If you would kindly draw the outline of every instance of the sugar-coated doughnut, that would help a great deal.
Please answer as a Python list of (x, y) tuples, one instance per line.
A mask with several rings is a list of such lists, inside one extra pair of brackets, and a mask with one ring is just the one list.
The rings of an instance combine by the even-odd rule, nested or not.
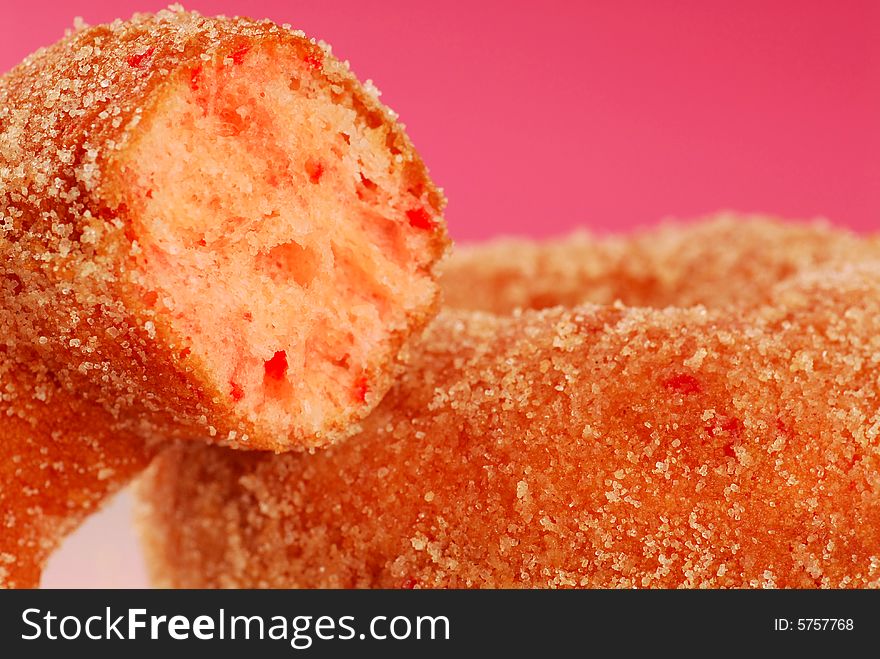
[(582, 232), (553, 240), (497, 239), (485, 244), (458, 246), (441, 268), (445, 304), (456, 308), (508, 313), (516, 308), (543, 308), (559, 305), (571, 306), (584, 303), (611, 304), (619, 300), (630, 306), (649, 306), (653, 307), (703, 305), (712, 308), (764, 302), (772, 286), (783, 279), (808, 268), (880, 257), (880, 244), (820, 221), (792, 223), (765, 216), (725, 213), (705, 218), (696, 224), (667, 224), (626, 235), (595, 236)]
[(383, 394), (393, 378), (389, 368), (406, 336), (429, 319), (438, 293), (431, 269), (447, 245), (440, 212), (443, 200), (392, 114), (327, 51), (301, 35), (268, 22), (205, 18), (178, 10), (82, 30), (25, 60), (0, 82), (0, 210), (2, 217), (3, 319), (16, 341), (37, 345), (41, 362), (70, 373), (81, 396), (117, 409), (149, 408), (142, 417), (165, 416), (159, 425), (167, 435), (210, 435), (231, 444), (272, 449), (320, 445), (347, 435)]
[(2, 358), (4, 352), (0, 346), (0, 381), (4, 385), (0, 397), (0, 528), (0, 588), (28, 588), (38, 586), (43, 566), (51, 553), (66, 534), (73, 530), (111, 495), (147, 466), (157, 446), (103, 410), (65, 393), (59, 388), (56, 375), (49, 370), (36, 374)]
[(880, 587), (880, 296), (880, 262), (805, 269), (771, 288), (764, 303), (709, 310), (703, 307), (654, 309), (610, 305), (528, 311), (507, 316), (460, 310), (443, 312), (414, 350), (408, 370), (370, 417), (362, 434), (314, 455), (269, 456), (190, 444), (162, 452), (139, 484), (142, 525), (154, 581), (167, 587)]
[[(18, 561), (17, 541), (50, 547), (58, 535), (46, 530), (64, 506), (66, 474), (79, 474), (83, 500), (101, 496), (136, 469), (117, 469), (105, 459), (143, 465), (142, 444), (152, 438), (205, 440), (241, 448), (281, 450), (314, 448), (351, 435), (392, 384), (404, 344), (434, 316), (439, 293), (433, 269), (448, 244), (441, 212), (445, 202), (396, 118), (326, 47), (289, 28), (247, 19), (206, 18), (177, 8), (80, 30), (30, 56), (0, 79), (0, 359), (3, 375), (0, 400), (2, 533), (0, 567)], [(73, 498), (69, 513), (78, 520), (83, 510)], [(46, 532), (32, 538), (33, 524)]]

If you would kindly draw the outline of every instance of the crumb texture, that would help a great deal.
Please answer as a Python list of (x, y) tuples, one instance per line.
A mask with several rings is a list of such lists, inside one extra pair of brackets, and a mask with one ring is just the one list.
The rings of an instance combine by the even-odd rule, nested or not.
[[(355, 438), (310, 456), (240, 454), (214, 447), (180, 445), (160, 455), (139, 485), (142, 524), (154, 578), (159, 585), (182, 587), (806, 587), (877, 587), (880, 583), (880, 393), (876, 366), (880, 361), (880, 263), (867, 261), (805, 268), (737, 307), (647, 308), (614, 304), (532, 310), (505, 316), (465, 310), (445, 310), (412, 353), (409, 368)], [(719, 283), (719, 292), (748, 284), (738, 278)]]

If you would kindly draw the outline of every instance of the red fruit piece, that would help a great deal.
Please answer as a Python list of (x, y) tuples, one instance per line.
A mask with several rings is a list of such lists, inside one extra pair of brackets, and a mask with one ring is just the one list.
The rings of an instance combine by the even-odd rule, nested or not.
[(406, 215), (411, 226), (418, 229), (429, 230), (434, 227), (431, 217), (424, 208), (419, 208), (406, 211)]
[(315, 52), (311, 52), (305, 56), (304, 61), (310, 68), (317, 69), (321, 68), (323, 61), (323, 56)]
[(288, 368), (288, 363), (286, 353), (285, 351), (277, 351), (271, 359), (265, 362), (264, 366), (266, 377), (279, 381), (284, 379)]
[(305, 163), (305, 168), (311, 182), (315, 184), (319, 182), (324, 172), (324, 168), (321, 162), (309, 160)]
[(243, 63), (245, 54), (250, 50), (250, 46), (242, 46), (230, 54), (230, 57), (235, 65), (239, 65)]
[(140, 54), (135, 54), (128, 57), (126, 61), (130, 67), (135, 68), (140, 68), (149, 57), (151, 57), (155, 50), (154, 46), (147, 49), (147, 50)]
[(190, 78), (190, 87), (193, 91), (197, 91), (199, 88), (199, 80), (202, 70), (202, 66), (200, 65), (194, 68), (191, 73)]
[(237, 402), (243, 399), (244, 396), (244, 392), (241, 386), (237, 383), (233, 381), (230, 381), (231, 391), (231, 396), (234, 401)]
[(355, 381), (354, 388), (355, 398), (361, 402), (366, 402), (366, 398), (369, 388), (366, 377), (362, 376)]
[[(734, 439), (738, 439), (741, 435), (744, 426), (741, 420), (733, 417), (722, 418), (719, 425), (717, 422), (712, 425), (705, 426), (705, 429), (710, 436), (714, 437), (722, 433), (725, 433), (732, 436)], [(718, 429), (720, 424), (720, 431)]]
[(702, 387), (698, 379), (691, 375), (686, 373), (679, 373), (663, 380), (663, 386), (678, 393), (685, 394), (692, 394), (702, 392)]
[(740, 419), (733, 417), (729, 417), (724, 420), (721, 425), (723, 431), (727, 432), (735, 438), (739, 438), (744, 427), (743, 423)]

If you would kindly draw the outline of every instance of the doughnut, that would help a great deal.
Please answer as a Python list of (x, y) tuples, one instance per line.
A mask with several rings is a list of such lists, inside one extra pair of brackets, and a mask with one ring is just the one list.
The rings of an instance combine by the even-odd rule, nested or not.
[(441, 270), (445, 304), (455, 308), (508, 313), (517, 308), (538, 309), (559, 305), (572, 306), (583, 303), (611, 304), (619, 300), (628, 305), (658, 307), (703, 305), (714, 308), (763, 302), (775, 283), (807, 268), (880, 256), (880, 244), (819, 221), (793, 223), (766, 216), (723, 213), (690, 224), (669, 223), (629, 235), (594, 236), (583, 231), (566, 237), (537, 242), (521, 239), (497, 239), (485, 244), (457, 246)]
[(54, 369), (68, 371), (80, 395), (136, 419), (155, 417), (165, 436), (212, 436), (231, 445), (277, 450), (319, 446), (348, 435), (384, 394), (394, 377), (391, 367), (406, 338), (431, 318), (439, 292), (432, 269), (448, 244), (440, 215), (443, 200), (393, 115), (325, 48), (288, 29), (244, 19), (211, 19), (178, 10), (82, 30), (30, 57), (3, 78), (0, 87), (0, 151), (3, 275), (12, 281), (2, 311), (17, 340), (39, 344), (39, 358)]
[[(147, 464), (154, 440), (203, 440), (233, 447), (276, 451), (310, 450), (350, 436), (392, 385), (408, 343), (436, 313), (440, 294), (434, 267), (449, 246), (442, 214), (445, 201), (392, 111), (382, 105), (372, 84), (362, 85), (325, 45), (267, 21), (205, 17), (175, 9), (78, 30), (32, 55), (0, 79), (0, 388), (3, 525), (0, 567), (15, 565), (14, 583), (32, 583), (45, 551), (85, 510)], [(36, 567), (23, 567), (17, 547), (38, 556)]]
[(621, 303), (524, 311), (506, 315), (445, 309), (412, 350), (408, 369), (355, 437), (313, 455), (240, 453), (218, 447), (180, 443), (162, 452), (138, 483), (139, 517), (153, 581), (164, 587), (309, 587), (433, 588), (520, 587), (880, 587), (880, 380), (880, 260), (808, 267), (772, 285), (762, 300), (729, 307), (631, 307)]
[(64, 537), (108, 498), (147, 466), (158, 445), (138, 435), (103, 410), (62, 392), (50, 371), (36, 372), (19, 368), (15, 362), (2, 359), (4, 346), (0, 346), (0, 382), (3, 386), (0, 400), (2, 440), (0, 444), (0, 588), (32, 588), (38, 586), (45, 562)]

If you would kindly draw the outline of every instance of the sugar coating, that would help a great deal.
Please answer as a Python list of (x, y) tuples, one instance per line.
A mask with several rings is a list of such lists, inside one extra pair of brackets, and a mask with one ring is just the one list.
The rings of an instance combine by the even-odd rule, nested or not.
[[(523, 311), (503, 317), (479, 311), (445, 310), (413, 350), (408, 370), (366, 422), (363, 433), (313, 456), (240, 454), (212, 446), (180, 445), (161, 454), (139, 482), (140, 512), (152, 573), (157, 585), (179, 587), (748, 587), (880, 587), (880, 400), (880, 262), (867, 261), (808, 268), (773, 285), (750, 302), (713, 310), (704, 306), (655, 308), (611, 304)], [(738, 270), (718, 291), (748, 285)]]
[(458, 245), (443, 266), (444, 304), (457, 308), (507, 313), (517, 308), (542, 308), (583, 303), (612, 304), (618, 300), (628, 305), (657, 307), (701, 305), (717, 308), (765, 301), (774, 284), (807, 268), (873, 258), (878, 252), (878, 238), (865, 239), (820, 220), (799, 223), (785, 222), (769, 216), (720, 213), (686, 225), (671, 223), (625, 235), (593, 235), (583, 232), (541, 242), (512, 238), (494, 240), (484, 244)]
[(0, 405), (2, 437), (0, 441), (0, 588), (29, 588), (38, 586), (43, 565), (60, 540), (122, 486), (147, 466), (156, 449), (156, 444), (134, 432), (127, 424), (61, 390), (54, 375), (48, 370), (24, 369), (8, 358), (0, 346)]
[[(438, 293), (432, 270), (448, 244), (440, 212), (445, 202), (392, 112), (320, 43), (269, 22), (238, 18), (206, 18), (174, 6), (159, 13), (77, 30), (49, 48), (39, 50), (0, 79), (0, 447), (0, 576), (0, 585), (34, 585), (45, 557), (66, 532), (148, 462), (153, 440), (202, 439), (242, 448), (303, 450), (348, 436), (388, 389), (398, 367), (396, 353), (434, 314)], [(300, 366), (303, 378), (321, 375), (321, 391), (334, 395), (320, 412), (305, 410), (292, 386), (282, 391), (298, 414), (283, 417), (235, 395), (235, 383), (218, 377), (224, 365), (210, 361), (216, 344), (243, 335), (243, 327), (280, 309), (275, 341), (296, 339), (298, 324), (276, 297), (267, 301), (273, 280), (285, 292), (301, 270), (297, 255), (300, 244), (276, 231), (270, 237), (217, 247), (185, 246), (173, 253), (193, 216), (185, 204), (176, 206), (176, 182), (155, 191), (142, 186), (156, 161), (138, 159), (160, 134), (168, 145), (197, 144), (206, 152), (201, 125), (164, 126), (180, 106), (203, 101), (205, 121), (229, 140), (248, 132), (246, 111), (214, 123), (216, 106), (233, 94), (210, 86), (224, 82), (248, 102), (258, 103), (266, 83), (280, 78), (288, 95), (303, 99), (316, 114), (298, 118), (315, 123), (307, 130), (336, 138), (341, 161), (363, 160), (363, 172), (384, 162), (393, 190), (361, 179), (347, 187), (353, 205), (364, 196), (364, 218), (370, 213), (370, 192), (397, 215), (335, 232), (349, 241), (336, 251), (349, 264), (375, 264), (375, 273), (340, 277), (339, 299), (358, 299), (361, 316), (380, 320), (354, 325), (368, 330), (369, 338), (341, 336), (332, 346), (352, 342), (359, 353), (307, 356), (294, 364), (293, 350), (270, 343), (243, 346), (261, 380), (280, 389)], [(279, 180), (265, 185), (284, 189), (305, 209), (312, 200), (334, 198), (324, 184), (341, 185), (342, 172), (312, 162), (302, 176), (320, 181), (300, 189), (300, 178), (285, 178), (278, 159)], [(263, 257), (270, 273), (252, 277), (263, 287), (255, 293), (227, 267), (176, 268), (194, 253), (234, 260)], [(252, 300), (260, 307), (233, 320), (218, 315), (215, 325), (192, 322), (210, 316), (200, 306), (220, 299)], [(190, 171), (187, 184), (205, 190), (224, 190), (224, 182), (237, 174), (238, 161), (195, 182)], [(320, 118), (345, 116), (350, 145)], [(301, 296), (302, 317), (326, 306), (324, 298)], [(274, 79), (258, 77), (254, 65), (271, 55)], [(380, 286), (372, 277), (396, 272), (399, 287)], [(413, 227), (406, 213), (424, 213), (428, 227)], [(323, 378), (334, 359), (352, 366)], [(303, 341), (330, 331), (312, 324)], [(266, 161), (265, 154), (255, 153), (245, 165)], [(186, 272), (186, 280), (166, 277), (166, 272)], [(343, 267), (327, 267), (328, 282)], [(294, 217), (286, 226), (292, 234), (298, 228)], [(273, 355), (284, 350), (284, 367)]]

